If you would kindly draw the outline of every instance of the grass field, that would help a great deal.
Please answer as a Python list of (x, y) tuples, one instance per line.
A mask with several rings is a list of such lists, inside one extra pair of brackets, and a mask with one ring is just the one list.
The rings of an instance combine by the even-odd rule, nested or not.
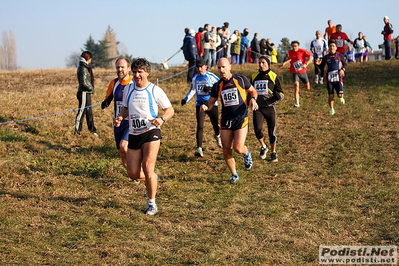
[[(204, 135), (204, 158), (195, 157), (195, 112), (194, 99), (181, 108), (180, 101), (190, 89), (185, 82), (185, 74), (159, 83), (168, 95), (175, 109), (175, 116), (163, 126), (163, 138), (156, 170), (160, 177), (158, 199), (159, 214), (149, 218), (142, 213), (146, 201), (144, 184), (136, 184), (128, 179), (114, 144), (111, 107), (101, 112), (99, 105), (93, 109), (95, 123), (100, 138), (90, 135), (85, 124), (81, 137), (73, 136), (75, 112), (0, 126), (0, 265), (297, 265), (318, 265), (318, 246), (323, 245), (399, 245), (399, 239), (399, 106), (399, 60), (348, 65), (344, 81), (346, 105), (336, 104), (336, 115), (330, 117), (325, 86), (312, 86), (311, 91), (301, 91), (301, 108), (293, 108), (293, 87), (288, 69), (272, 68), (282, 79), (286, 98), (278, 104), (277, 148), (279, 163), (258, 160), (259, 145), (251, 127), (246, 142), (254, 157), (254, 166), (250, 172), (245, 171), (242, 158), (236, 155), (240, 181), (235, 186), (228, 183), (230, 174), (223, 159), (222, 151), (214, 142), (210, 121), (206, 120)], [(0, 86), (1, 122), (45, 115), (77, 108), (76, 89), (76, 69), (47, 70), (0, 72)], [(97, 80), (93, 103), (102, 102), (109, 81), (115, 77), (114, 71), (93, 69)], [(154, 83), (181, 71), (185, 68), (175, 68), (160, 72), (154, 72), (150, 79)], [(233, 66), (232, 72), (249, 76), (258, 69), (253, 65)], [(312, 81), (313, 77), (312, 67), (308, 72)]]

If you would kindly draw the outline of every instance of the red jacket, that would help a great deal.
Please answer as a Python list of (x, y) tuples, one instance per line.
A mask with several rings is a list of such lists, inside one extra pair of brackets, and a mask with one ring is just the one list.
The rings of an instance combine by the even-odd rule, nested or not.
[(198, 55), (202, 57), (203, 57), (204, 53), (204, 37), (202, 32), (198, 32), (195, 36), (195, 38), (197, 46)]
[(386, 23), (383, 30), (385, 33), (383, 34), (384, 40), (392, 40), (393, 27), (391, 23), (387, 22), (389, 23)]

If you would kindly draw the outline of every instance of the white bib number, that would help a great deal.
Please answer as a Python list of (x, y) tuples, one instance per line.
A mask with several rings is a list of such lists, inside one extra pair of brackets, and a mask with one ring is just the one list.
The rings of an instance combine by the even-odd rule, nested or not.
[(345, 41), (341, 39), (337, 39), (336, 42), (337, 47), (343, 47), (343, 42)]
[(132, 115), (130, 121), (131, 119), (131, 129), (133, 133), (141, 133), (147, 131), (148, 127), (148, 123), (147, 117)]
[(258, 95), (265, 95), (269, 94), (268, 84), (268, 80), (258, 80), (254, 82), (255, 89), (258, 91)]
[(293, 63), (293, 68), (294, 66), (295, 71), (301, 71), (299, 70), (303, 69), (303, 64), (301, 60), (299, 60)]
[(240, 104), (239, 103), (238, 92), (237, 88), (230, 88), (232, 89), (223, 90), (221, 93), (221, 97), (223, 101), (224, 106), (229, 107), (227, 106), (232, 106)]
[(339, 75), (338, 70), (335, 70), (328, 73), (328, 81), (331, 82), (338, 82), (339, 80)]
[(208, 83), (205, 81), (198, 81), (197, 84), (197, 94), (200, 95), (206, 95), (210, 94), (208, 92), (204, 92), (204, 87), (206, 87)]

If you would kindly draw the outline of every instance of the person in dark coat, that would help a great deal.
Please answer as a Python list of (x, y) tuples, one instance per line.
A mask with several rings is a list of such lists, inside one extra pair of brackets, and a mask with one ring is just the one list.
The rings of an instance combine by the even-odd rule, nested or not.
[(77, 76), (79, 84), (78, 89), (77, 96), (79, 103), (79, 109), (76, 117), (75, 124), (75, 135), (80, 135), (82, 129), (83, 119), (86, 115), (86, 119), (88, 128), (93, 135), (97, 136), (96, 129), (94, 125), (92, 110), (91, 105), (92, 105), (91, 96), (94, 92), (94, 77), (92, 69), (90, 65), (93, 56), (91, 52), (85, 50), (81, 55), (79, 66), (77, 70)]
[(196, 41), (194, 37), (196, 32), (192, 29), (190, 29), (184, 39), (183, 46), (182, 48), (185, 59), (189, 62), (188, 68), (187, 79), (187, 83), (191, 83), (192, 79), (196, 72), (196, 68), (195, 68), (197, 57), (198, 57), (197, 52), (197, 48)]
[(253, 63), (256, 64), (258, 64), (259, 59), (260, 55), (260, 45), (258, 39), (259, 36), (257, 32), (256, 34), (255, 32), (254, 37), (251, 42), (251, 58), (253, 59)]

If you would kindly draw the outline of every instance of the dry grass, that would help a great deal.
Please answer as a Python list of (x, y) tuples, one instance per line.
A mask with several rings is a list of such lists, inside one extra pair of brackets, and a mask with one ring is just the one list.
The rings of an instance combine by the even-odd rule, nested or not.
[[(154, 217), (147, 217), (141, 212), (146, 201), (143, 184), (137, 185), (129, 181), (114, 146), (111, 117), (111, 107), (102, 112), (98, 106), (94, 108), (95, 122), (100, 138), (92, 137), (85, 127), (82, 137), (78, 138), (73, 135), (75, 112), (29, 121), (0, 126), (0, 265), (66, 265), (209, 264), (236, 265), (247, 264), (270, 265), (317, 265), (319, 245), (398, 245), (399, 133), (398, 113), (399, 85), (398, 73), (399, 61), (350, 64), (344, 83), (347, 102), (345, 106), (337, 104), (335, 117), (328, 116), (327, 94), (323, 85), (302, 93), (302, 106), (298, 110), (293, 108), (291, 77), (287, 69), (273, 69), (283, 78), (286, 99), (278, 105), (278, 148), (279, 162), (275, 164), (257, 159), (252, 170), (246, 173), (240, 157), (236, 157), (240, 181), (235, 187), (228, 184), (229, 173), (224, 163), (222, 153), (213, 141), (210, 122), (206, 123), (204, 141), (204, 158), (194, 157), (195, 145), (195, 109), (193, 100), (182, 108), (179, 104), (189, 88), (185, 82), (185, 74), (158, 84), (166, 91), (176, 110), (175, 117), (162, 128), (164, 136), (156, 169), (161, 178), (157, 201), (161, 212)], [(75, 69), (0, 72), (0, 101), (2, 108), (0, 122), (38, 116), (77, 108)], [(115, 77), (114, 71), (94, 69), (97, 80), (93, 104), (102, 101), (109, 81)], [(247, 144), (256, 158), (259, 147), (251, 127)], [(233, 72), (249, 75), (256, 70), (256, 65), (234, 66)], [(168, 77), (183, 69), (171, 69), (164, 72), (153, 72), (152, 81)]]

